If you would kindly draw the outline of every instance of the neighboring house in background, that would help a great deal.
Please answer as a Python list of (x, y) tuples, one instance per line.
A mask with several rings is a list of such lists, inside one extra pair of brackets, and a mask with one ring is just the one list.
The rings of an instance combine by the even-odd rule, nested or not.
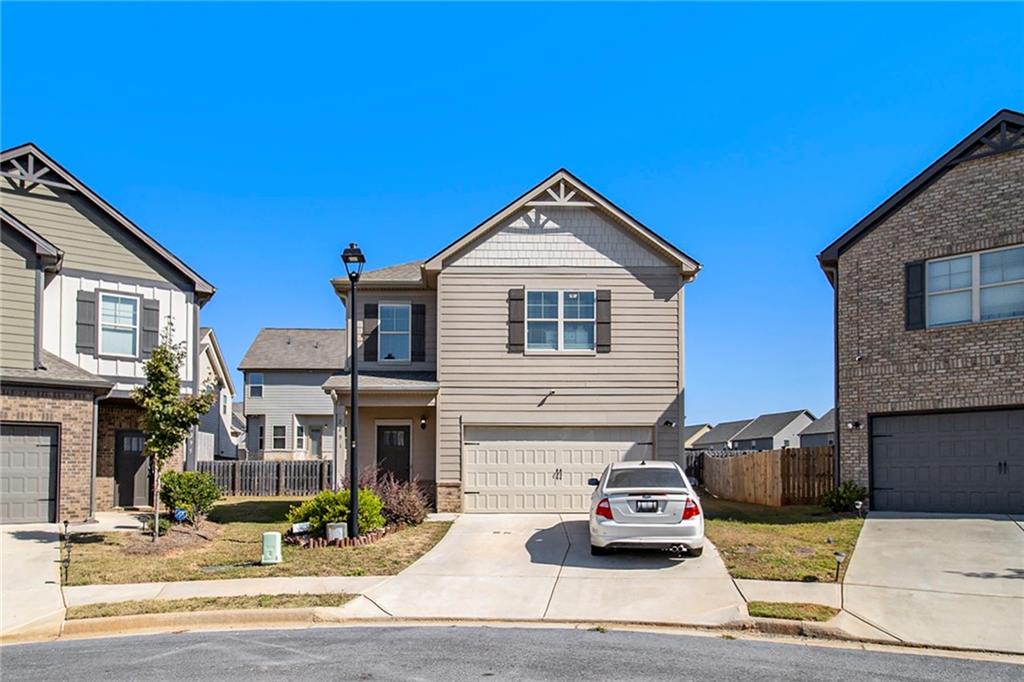
[(799, 433), (814, 421), (814, 416), (808, 410), (796, 410), (784, 412), (760, 415), (732, 437), (732, 448), (737, 450), (760, 451), (795, 447), (799, 447)]
[(683, 432), (683, 445), (684, 449), (689, 450), (694, 449), (693, 445), (695, 441), (711, 431), (711, 424), (703, 424), (689, 425), (684, 427)]
[(1024, 114), (1003, 109), (963, 140), (823, 251), (818, 259), (835, 291), (837, 408), (839, 480), (851, 479), (869, 488), (872, 509), (918, 512), (1024, 513), (1024, 166)]
[(325, 381), (342, 367), (347, 353), (345, 329), (266, 328), (261, 330), (247, 351), (239, 366), (244, 376), (244, 406), (247, 455), (249, 459), (280, 460), (333, 459), (336, 433), (332, 400), (321, 389)]
[(694, 440), (690, 448), (694, 450), (724, 450), (733, 449), (733, 437), (754, 420), (748, 419), (739, 420), (721, 423), (715, 426), (701, 436)]
[(246, 420), (244, 412), (244, 401), (237, 401), (232, 403), (231, 411), (232, 415), (230, 430), (232, 440), (236, 443), (236, 459), (248, 459), (247, 441), (246, 434)]
[(835, 409), (833, 408), (802, 430), (799, 434), (799, 447), (806, 447), (830, 446), (835, 444), (835, 432), (836, 428), (835, 419)]
[[(427, 260), (366, 272), (359, 283), (358, 307), (349, 306), (350, 282), (346, 276), (332, 282), (357, 333), (360, 374), (359, 461), (435, 488), (438, 510), (477, 512), (586, 511), (592, 490), (586, 483), (611, 461), (640, 457), (677, 459), (682, 455), (684, 287), (701, 269), (698, 263), (565, 170), (561, 169)], [(323, 387), (335, 402), (338, 422), (344, 426), (351, 415), (348, 364)]]
[[(212, 297), (215, 288), (33, 144), (26, 144), (0, 153), (0, 208), (2, 212), (2, 252), (0, 356), (0, 522), (79, 521), (111, 508), (145, 506), (151, 503), (148, 460), (142, 457), (141, 409), (130, 399), (130, 391), (145, 382), (144, 364), (168, 323), (173, 321), (174, 341), (185, 343), (186, 359), (181, 375), (184, 392), (195, 392), (199, 368), (200, 308)], [(180, 469), (186, 454), (194, 456), (194, 443), (189, 443), (168, 465)]]
[(232, 435), (231, 428), (232, 414), (231, 410), (234, 394), (234, 389), (229, 370), (225, 362), (215, 332), (209, 328), (202, 328), (200, 332), (200, 366), (201, 390), (213, 390), (215, 397), (214, 404), (202, 418), (198, 427), (199, 435), (196, 446), (196, 460), (235, 459), (237, 455), (237, 439)]

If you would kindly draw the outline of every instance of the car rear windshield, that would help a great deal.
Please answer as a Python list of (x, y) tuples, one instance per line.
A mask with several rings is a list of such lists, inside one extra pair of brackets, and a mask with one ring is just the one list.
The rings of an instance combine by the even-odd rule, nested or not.
[(673, 468), (650, 468), (611, 469), (606, 488), (681, 488), (686, 487), (678, 470)]

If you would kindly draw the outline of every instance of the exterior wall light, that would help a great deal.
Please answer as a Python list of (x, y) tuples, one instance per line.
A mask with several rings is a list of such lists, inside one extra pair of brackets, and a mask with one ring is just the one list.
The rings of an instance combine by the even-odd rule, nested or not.
[(425, 415), (420, 417), (420, 421), (419, 423), (421, 430), (426, 430), (427, 426), (427, 418)]

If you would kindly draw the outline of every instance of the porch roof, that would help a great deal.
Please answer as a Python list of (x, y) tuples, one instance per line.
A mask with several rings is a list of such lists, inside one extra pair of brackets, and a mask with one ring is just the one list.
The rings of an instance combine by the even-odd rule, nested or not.
[(59, 387), (88, 388), (101, 395), (109, 392), (113, 386), (111, 382), (76, 366), (45, 350), (41, 354), (42, 366), (38, 368), (0, 368), (0, 381), (6, 384)]
[[(395, 372), (359, 371), (359, 391), (374, 392), (435, 393), (439, 387), (435, 372)], [(323, 390), (329, 393), (334, 391), (349, 393), (351, 388), (351, 375), (347, 372), (332, 375), (322, 386)]]

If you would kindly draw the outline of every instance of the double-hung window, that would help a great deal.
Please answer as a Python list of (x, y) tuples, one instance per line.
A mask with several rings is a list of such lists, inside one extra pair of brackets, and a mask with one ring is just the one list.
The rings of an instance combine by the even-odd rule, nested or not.
[(248, 375), (248, 381), (249, 397), (256, 398), (260, 398), (263, 396), (264, 378), (263, 373), (252, 373)]
[(379, 358), (381, 362), (409, 362), (411, 357), (411, 306), (407, 304), (379, 304)]
[(595, 350), (596, 323), (595, 308), (595, 292), (574, 290), (554, 291), (527, 291), (526, 299), (526, 347), (528, 351), (547, 351), (586, 352)]
[(139, 312), (140, 302), (137, 297), (118, 294), (100, 293), (100, 318), (99, 351), (101, 355), (129, 357), (137, 357), (139, 353)]
[(286, 447), (286, 427), (282, 425), (275, 425), (273, 428), (273, 449), (278, 450), (284, 450)]
[(935, 327), (1024, 316), (1024, 245), (947, 258), (932, 260), (927, 263), (926, 285), (927, 297), (927, 327)]
[(258, 451), (264, 451), (264, 445), (265, 427), (261, 424), (258, 428)]
[(305, 451), (305, 433), (303, 424), (295, 424), (295, 449), (301, 451)]
[(223, 415), (228, 415), (228, 400), (227, 395), (223, 394), (221, 396), (221, 411)]

